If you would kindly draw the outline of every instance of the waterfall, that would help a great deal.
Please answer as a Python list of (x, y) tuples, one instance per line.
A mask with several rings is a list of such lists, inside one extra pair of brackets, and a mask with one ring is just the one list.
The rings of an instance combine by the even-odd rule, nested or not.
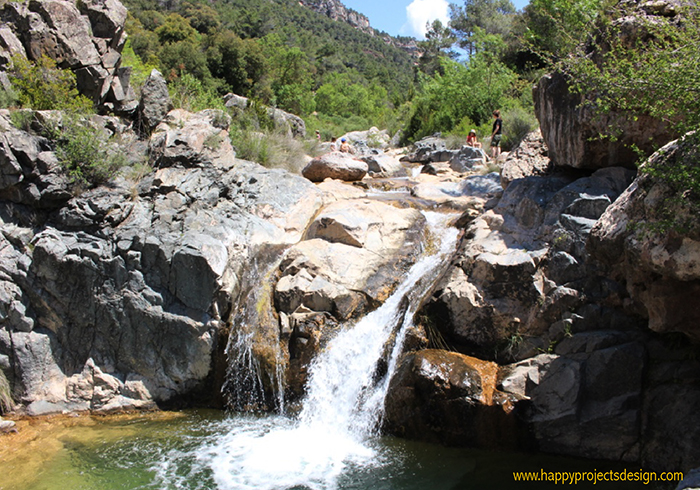
[[(375, 433), (380, 419), (389, 379), (399, 356), (403, 337), (421, 300), (447, 265), (447, 258), (454, 249), (457, 239), (457, 229), (445, 229), (446, 216), (435, 213), (425, 213), (433, 233), (442, 239), (438, 253), (421, 258), (410, 270), (403, 281), (383, 305), (337, 335), (311, 365), (307, 394), (300, 414), (296, 420), (279, 415), (263, 417), (248, 416), (232, 425), (229, 433), (200, 452), (198, 459), (211, 468), (218, 487), (224, 489), (288, 489), (293, 488), (336, 489), (344, 470), (349, 467), (368, 467), (381, 464), (381, 455), (373, 448), (372, 437)], [(389, 369), (383, 377), (377, 375), (377, 364), (390, 343)]]

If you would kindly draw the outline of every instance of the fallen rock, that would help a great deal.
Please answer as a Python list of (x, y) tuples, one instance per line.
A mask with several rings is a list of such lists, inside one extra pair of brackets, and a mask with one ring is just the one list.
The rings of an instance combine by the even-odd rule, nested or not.
[(302, 169), (302, 175), (313, 182), (321, 182), (327, 178), (335, 179), (349, 182), (362, 180), (368, 171), (368, 166), (366, 162), (357, 159), (347, 153), (333, 152), (315, 158)]

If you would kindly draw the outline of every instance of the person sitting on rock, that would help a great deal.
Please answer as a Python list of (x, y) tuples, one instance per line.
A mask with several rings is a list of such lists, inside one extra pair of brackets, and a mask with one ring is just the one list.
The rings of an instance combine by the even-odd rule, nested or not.
[(333, 152), (338, 150), (337, 139), (336, 137), (332, 137), (331, 139), (330, 146), (330, 151)]
[(351, 147), (346, 138), (342, 138), (341, 140), (341, 144), (339, 150), (340, 152), (349, 153), (354, 153), (354, 152)]
[(477, 140), (476, 131), (475, 129), (472, 129), (469, 133), (466, 139), (466, 145), (470, 147), (477, 148), (482, 148), (482, 144)]

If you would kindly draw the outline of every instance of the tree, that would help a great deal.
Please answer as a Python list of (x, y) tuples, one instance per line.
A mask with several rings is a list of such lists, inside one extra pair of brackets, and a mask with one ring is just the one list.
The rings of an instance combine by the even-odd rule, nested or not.
[(288, 48), (281, 46), (275, 49), (270, 62), (272, 75), (274, 79), (272, 83), (272, 89), (275, 95), (277, 106), (295, 114), (307, 114), (313, 112), (314, 108), (313, 94), (312, 94), (314, 74), (315, 70), (308, 57), (299, 47)]
[(183, 41), (194, 42), (198, 42), (199, 39), (197, 31), (191, 26), (188, 20), (178, 14), (172, 13), (166, 18), (164, 24), (154, 30), (161, 44), (170, 44)]
[(492, 60), (478, 52), (465, 65), (442, 57), (443, 74), (436, 74), (433, 78), (423, 77), (419, 94), (414, 101), (414, 108), (405, 133), (407, 139), (414, 140), (439, 131), (450, 131), (466, 118), (477, 126), (489, 121), (493, 110), (503, 106), (517, 79), (517, 75), (500, 62)]
[(681, 10), (680, 22), (659, 17), (653, 22), (642, 22), (636, 28), (637, 35), (631, 38), (626, 34), (624, 24), (609, 22), (610, 18), (623, 18), (630, 15), (625, 9), (615, 9), (605, 18), (600, 18), (589, 36), (591, 42), (578, 44), (573, 51), (556, 62), (555, 67), (568, 76), (571, 89), (581, 94), (585, 102), (601, 113), (612, 111), (626, 112), (632, 117), (644, 114), (664, 121), (675, 129), (680, 134), (700, 127), (700, 10), (695, 6), (687, 6)]
[(219, 28), (220, 24), (217, 12), (213, 8), (208, 5), (200, 3), (196, 4), (191, 2), (184, 2), (180, 9), (183, 17), (187, 19), (192, 27), (202, 34), (209, 34), (213, 33)]
[(440, 60), (439, 62), (440, 57), (446, 57), (454, 59), (457, 54), (451, 49), (457, 40), (448, 26), (443, 26), (441, 20), (437, 19), (427, 25), (426, 40), (417, 42), (418, 47), (422, 52), (419, 62), (419, 67), (420, 71), (428, 75), (432, 75), (441, 68)]
[(524, 9), (524, 16), (527, 29), (525, 36), (530, 49), (543, 59), (549, 62), (555, 62), (565, 57), (586, 40), (591, 33), (595, 21), (603, 14), (604, 0), (531, 0), (530, 4)]
[(266, 62), (260, 46), (255, 40), (243, 40), (230, 31), (225, 31), (218, 34), (210, 40), (210, 45), (207, 49), (207, 58), (209, 67), (213, 75), (224, 80), (227, 90), (244, 96), (256, 95), (253, 89), (263, 78), (266, 73)]
[(474, 36), (479, 28), (487, 34), (505, 36), (510, 30), (516, 9), (510, 0), (466, 0), (461, 7), (455, 4), (450, 4), (450, 24), (459, 41), (460, 46), (468, 51), (470, 56), (476, 52), (478, 47), (475, 42)]

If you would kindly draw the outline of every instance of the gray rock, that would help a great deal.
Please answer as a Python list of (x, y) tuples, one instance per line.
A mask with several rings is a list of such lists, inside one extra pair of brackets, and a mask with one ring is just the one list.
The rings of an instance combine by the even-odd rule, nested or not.
[(13, 432), (17, 432), (16, 425), (17, 424), (13, 421), (7, 420), (3, 420), (0, 416), (0, 434), (8, 433)]
[(384, 176), (397, 176), (405, 173), (405, 171), (399, 160), (389, 155), (383, 154), (378, 155), (371, 155), (362, 157), (362, 160), (368, 164), (368, 171), (371, 173), (380, 174)]
[(700, 469), (694, 469), (685, 473), (682, 481), (676, 486), (675, 490), (697, 490), (700, 486)]
[[(631, 149), (635, 146), (648, 154), (655, 148), (677, 137), (667, 124), (662, 121), (643, 114), (633, 119), (622, 113), (610, 112), (603, 115), (593, 113), (592, 109), (581, 101), (581, 97), (570, 93), (565, 77), (558, 73), (543, 76), (533, 90), (536, 114), (540, 124), (543, 136), (549, 150), (548, 154), (554, 166), (593, 169), (617, 166), (632, 167), (638, 158), (637, 154)], [(605, 134), (609, 127), (619, 129), (619, 138), (613, 140), (600, 138), (598, 134)]]
[[(216, 150), (196, 144), (210, 135), (224, 133), (229, 121), (206, 111), (197, 115), (177, 113), (183, 133), (171, 133), (191, 142), (190, 151), (198, 150), (194, 168), (185, 168), (176, 158), (136, 186), (118, 178), (109, 186), (83, 192), (54, 211), (37, 207), (29, 217), (21, 204), (0, 206), (0, 358), (5, 359), (16, 399), (26, 405), (43, 400), (67, 410), (93, 410), (106, 411), (154, 407), (154, 403), (218, 389), (211, 387), (213, 367), (222, 326), (236, 310), (235, 303), (245, 279), (258, 261), (277, 260), (285, 247), (298, 242), (322, 202), (321, 192), (304, 178), (235, 159), (231, 147), (223, 144)], [(31, 162), (31, 183), (38, 182), (56, 169), (49, 155), (18, 139), (11, 144), (12, 155)], [(154, 137), (176, 130), (166, 125)], [(22, 181), (11, 188), (26, 193)]]
[(436, 135), (424, 138), (414, 143), (415, 151), (404, 157), (408, 162), (428, 163), (432, 161), (449, 161), (453, 155), (450, 153), (448, 157), (443, 160), (439, 160), (432, 158), (433, 154), (437, 153), (441, 154), (446, 151), (446, 141), (439, 135)]
[[(6, 53), (19, 52), (34, 60), (46, 55), (55, 60), (59, 66), (72, 69), (76, 75), (79, 92), (100, 104), (117, 105), (127, 102), (126, 97), (120, 100), (110, 99), (110, 89), (116, 77), (122, 49), (126, 40), (124, 25), (126, 18), (126, 9), (118, 0), (81, 2), (82, 14), (73, 2), (61, 0), (43, 0), (20, 4), (9, 3), (4, 6), (2, 16), (8, 29), (14, 34), (14, 38), (6, 30), (2, 35)], [(21, 50), (15, 39), (22, 43)]]
[(93, 34), (98, 37), (107, 39), (111, 42), (120, 40), (123, 32), (127, 16), (127, 9), (117, 0), (87, 0), (80, 3), (79, 7), (82, 13), (87, 16), (90, 21)]
[[(662, 233), (653, 232), (654, 227), (668, 219), (667, 208), (670, 202), (677, 202), (674, 191), (662, 180), (643, 173), (603, 214), (592, 229), (587, 246), (588, 252), (607, 266), (607, 273), (612, 279), (624, 281), (633, 309), (649, 319), (649, 328), (660, 332), (679, 331), (693, 338), (700, 338), (697, 328), (700, 310), (693, 307), (695, 295), (700, 291), (700, 245), (697, 222), (692, 206), (676, 205), (673, 218), (677, 223), (685, 223), (680, 229)], [(683, 161), (697, 152), (697, 143), (691, 138), (686, 138), (668, 144), (650, 159), (651, 164), (662, 165), (666, 162)]]
[(481, 148), (475, 148), (467, 146), (463, 146), (460, 150), (455, 153), (454, 152), (449, 160), (450, 168), (456, 172), (466, 172), (473, 168), (476, 165), (484, 164), (486, 160), (486, 156), (484, 152)]
[(531, 133), (529, 133), (513, 151), (509, 152), (501, 170), (501, 184), (504, 189), (514, 180), (531, 176), (544, 175), (550, 173), (552, 166), (549, 157), (547, 147), (543, 140), (541, 131), (539, 129)]
[(169, 94), (166, 81), (157, 69), (153, 69), (141, 90), (141, 96), (139, 104), (139, 112), (142, 122), (147, 130), (151, 131), (163, 120), (173, 107)]
[(27, 406), (26, 411), (27, 415), (33, 416), (37, 416), (57, 414), (64, 413), (68, 411), (66, 406), (62, 404), (58, 404), (49, 402), (44, 400), (38, 400), (33, 402)]

